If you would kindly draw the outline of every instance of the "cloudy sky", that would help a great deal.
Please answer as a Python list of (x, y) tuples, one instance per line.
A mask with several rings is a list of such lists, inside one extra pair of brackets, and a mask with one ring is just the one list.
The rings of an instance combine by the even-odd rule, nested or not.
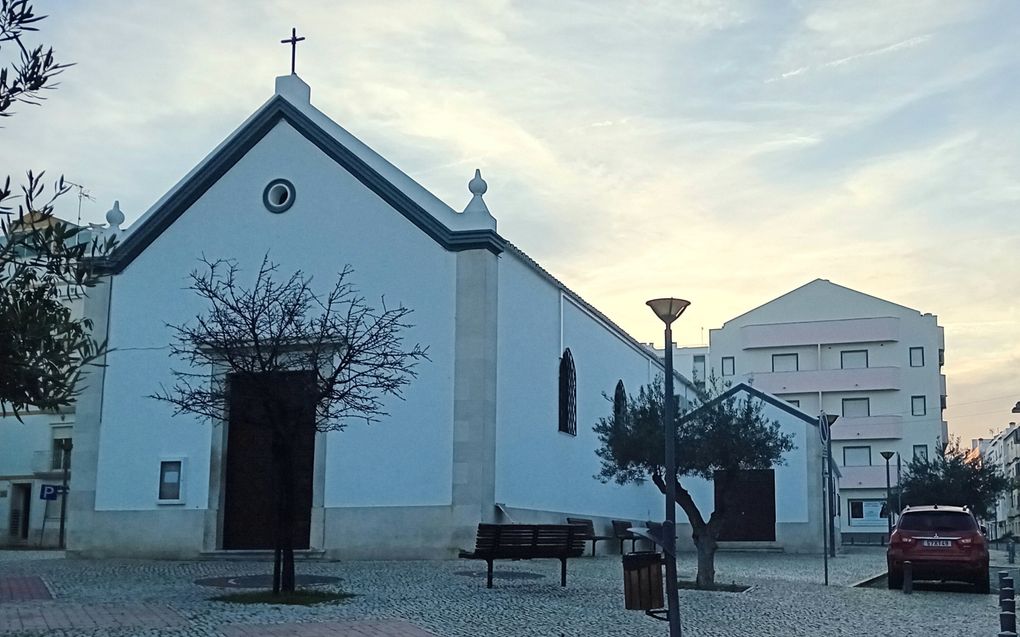
[[(969, 440), (1018, 418), (1009, 410), (1020, 397), (1020, 230), (1020, 4), (1014, 1), (772, 2), (753, 1), (455, 2), (373, 0), (369, 2), (35, 2), (48, 15), (37, 41), (53, 45), (62, 60), (75, 62), (43, 107), (24, 107), (0, 129), (0, 175), (43, 168), (87, 186), (97, 200), (83, 202), (83, 221), (99, 221), (116, 198), (131, 223), (271, 94), (274, 76), (289, 72), (289, 47), (279, 44), (294, 25), (308, 39), (298, 48), (298, 72), (312, 87), (313, 103), (455, 208), (469, 201), (466, 184), (477, 166), (490, 185), (486, 199), (502, 233), (641, 340), (661, 342), (660, 324), (642, 303), (655, 296), (683, 296), (694, 303), (675, 328), (680, 342), (693, 345), (729, 318), (819, 277), (936, 315), (945, 329), (950, 429)], [(76, 203), (68, 198), (58, 213), (74, 220)]]

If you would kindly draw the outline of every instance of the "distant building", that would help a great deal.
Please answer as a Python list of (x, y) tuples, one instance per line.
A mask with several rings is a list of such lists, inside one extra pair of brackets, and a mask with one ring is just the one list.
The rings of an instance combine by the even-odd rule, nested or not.
[(783, 399), (809, 414), (825, 413), (840, 416), (833, 427), (833, 456), (840, 473), (838, 498), (840, 527), (844, 541), (875, 541), (888, 532), (885, 511), (886, 467), (881, 451), (896, 452), (890, 463), (890, 482), (896, 487), (898, 470), (916, 456), (929, 457), (948, 439), (947, 424), (941, 416), (946, 404), (946, 382), (941, 370), (944, 360), (944, 335), (936, 317), (820, 279), (815, 280), (728, 321), (721, 328), (710, 330), (709, 347), (675, 348), (678, 371), (700, 379), (712, 374), (727, 382), (745, 382)]

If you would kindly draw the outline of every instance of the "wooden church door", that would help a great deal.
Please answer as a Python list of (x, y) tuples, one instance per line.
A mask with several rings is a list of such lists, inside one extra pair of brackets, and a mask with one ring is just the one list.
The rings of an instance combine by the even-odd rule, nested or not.
[[(776, 511), (774, 469), (767, 470), (743, 470), (738, 473), (735, 484), (726, 501), (726, 516), (718, 541), (775, 541)], [(716, 472), (715, 489), (715, 500), (718, 504), (722, 498), (718, 477), (723, 472)]]
[[(276, 492), (272, 467), (272, 430), (259, 424), (263, 411), (253, 391), (253, 385), (266, 385), (231, 376), (230, 381), (230, 410), (227, 436), (223, 533), (222, 549), (274, 549)], [(314, 405), (307, 401), (303, 404), (299, 397), (305, 395), (301, 388), (314, 381), (314, 373), (306, 371), (272, 373), (273, 392), (287, 402), (292, 449), (292, 468), (294, 479), (294, 520), (292, 542), (295, 549), (309, 549), (315, 436)]]

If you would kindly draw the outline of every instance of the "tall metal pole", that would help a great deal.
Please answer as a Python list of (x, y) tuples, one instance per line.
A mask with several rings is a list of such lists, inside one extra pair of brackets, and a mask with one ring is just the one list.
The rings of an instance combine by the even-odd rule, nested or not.
[(899, 452), (897, 452), (897, 474), (897, 508), (896, 512), (897, 516), (902, 512), (902, 499), (901, 460), (901, 456)]
[(665, 519), (663, 527), (666, 568), (666, 585), (669, 631), (670, 637), (681, 637), (675, 543), (676, 499), (675, 419), (674, 410), (673, 356), (671, 323), (667, 322), (665, 328), (665, 386), (664, 409), (666, 494)]
[(835, 558), (836, 554), (835, 512), (835, 492), (833, 474), (832, 443), (832, 434), (830, 430), (826, 445), (827, 473), (827, 482), (828, 508), (826, 512), (828, 520), (829, 553), (830, 557)]
[[(821, 463), (822, 469), (821, 475), (823, 520), (823, 551), (824, 573), (824, 583), (827, 587), (829, 583), (829, 577), (828, 558), (829, 560), (828, 548), (829, 526), (832, 522), (829, 513), (830, 511), (828, 499), (827, 477), (828, 463), (828, 456), (823, 454)], [(819, 424), (820, 432), (824, 433), (826, 430), (825, 415), (823, 411), (819, 418)], [(831, 433), (826, 436), (826, 444)]]
[(73, 447), (72, 440), (68, 438), (63, 440), (61, 447), (63, 452), (62, 455), (62, 461), (63, 477), (62, 482), (61, 507), (59, 529), (59, 548), (66, 549), (65, 534), (65, 526), (68, 491), (68, 485), (70, 458), (70, 453)]
[(890, 459), (892, 454), (884, 455), (889, 452), (883, 452), (883, 456), (885, 457), (886, 465), (887, 498), (887, 505), (886, 503), (887, 513), (888, 535), (891, 536), (892, 530), (891, 492), (890, 471)]

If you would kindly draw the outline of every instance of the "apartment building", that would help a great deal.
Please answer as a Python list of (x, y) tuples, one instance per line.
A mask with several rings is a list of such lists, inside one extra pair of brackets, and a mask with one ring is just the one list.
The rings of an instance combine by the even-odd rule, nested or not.
[[(977, 453), (984, 464), (998, 467), (1004, 475), (1016, 475), (1007, 473), (1007, 466), (1015, 472), (1017, 467), (1016, 458), (1015, 434), (1017, 427), (1016, 422), (1010, 422), (1008, 426), (998, 432), (991, 439), (977, 439), (972, 441), (971, 453)], [(1017, 493), (1015, 489), (1011, 489), (1000, 497), (990, 514), (990, 518), (983, 521), (987, 527), (990, 540), (1004, 536), (1008, 531), (1016, 532), (1011, 527), (1011, 522), (1016, 522), (1017, 512)]]
[(895, 488), (899, 471), (915, 456), (930, 457), (949, 436), (942, 412), (946, 405), (946, 382), (941, 370), (944, 360), (944, 336), (935, 316), (865, 294), (819, 278), (710, 330), (709, 347), (675, 349), (681, 372), (689, 368), (699, 378), (711, 374), (734, 383), (745, 382), (784, 399), (810, 414), (822, 412), (839, 416), (832, 430), (834, 460), (840, 473), (838, 505), (839, 527), (844, 541), (875, 540), (886, 534), (886, 461), (881, 452), (894, 452), (889, 462), (890, 483)]

